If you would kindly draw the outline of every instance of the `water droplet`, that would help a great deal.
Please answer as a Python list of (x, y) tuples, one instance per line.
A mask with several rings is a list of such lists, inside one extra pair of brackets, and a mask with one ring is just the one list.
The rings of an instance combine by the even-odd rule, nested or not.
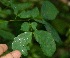
[(23, 46), (24, 46), (24, 45), (23, 44)]
[(14, 39), (15, 41), (15, 38)]
[(15, 40), (15, 42), (16, 42), (16, 41)]
[(20, 40), (20, 39), (19, 38), (19, 40)]
[(25, 40), (25, 39), (24, 38), (24, 40)]
[(24, 52), (24, 50), (21, 51)]
[(28, 38), (27, 37), (27, 39), (28, 39)]
[(20, 41), (20, 43), (21, 43), (21, 42)]
[(23, 32), (26, 34), (28, 32)]
[(13, 43), (12, 44), (13, 46)]
[(14, 39), (15, 40), (17, 37), (14, 38)]

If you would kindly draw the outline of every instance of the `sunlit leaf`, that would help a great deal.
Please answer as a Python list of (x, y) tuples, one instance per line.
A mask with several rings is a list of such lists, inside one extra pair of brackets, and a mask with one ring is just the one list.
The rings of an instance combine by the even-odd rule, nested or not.
[(13, 42), (12, 45), (12, 49), (14, 50), (18, 50), (25, 56), (27, 56), (28, 52), (26, 51), (30, 49), (29, 48), (28, 44), (31, 43), (32, 36), (32, 32), (25, 32), (23, 33), (22, 33), (16, 37), (15, 37)]

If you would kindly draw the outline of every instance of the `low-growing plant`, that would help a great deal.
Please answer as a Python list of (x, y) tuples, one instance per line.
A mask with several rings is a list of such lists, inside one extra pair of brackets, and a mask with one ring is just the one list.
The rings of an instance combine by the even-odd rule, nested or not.
[(63, 43), (58, 33), (54, 27), (48, 22), (52, 21), (57, 19), (55, 19), (59, 13), (59, 11), (56, 7), (55, 4), (54, 4), (49, 0), (0, 0), (0, 34), (1, 40), (0, 38), (0, 43), (5, 43), (9, 46), (9, 50), (6, 52), (10, 52), (13, 48), (13, 50), (18, 50), (22, 53), (22, 57), (27, 56), (29, 57), (27, 58), (31, 57), (31, 55), (33, 55), (32, 57), (35, 56), (35, 58), (39, 58), (41, 57), (39, 56), (37, 56), (36, 53), (37, 51), (38, 55), (44, 55), (42, 54), (47, 55), (41, 58), (44, 58), (47, 56), (49, 57), (53, 56), (54, 53), (55, 55), (56, 47), (57, 45), (55, 44), (61, 45)]

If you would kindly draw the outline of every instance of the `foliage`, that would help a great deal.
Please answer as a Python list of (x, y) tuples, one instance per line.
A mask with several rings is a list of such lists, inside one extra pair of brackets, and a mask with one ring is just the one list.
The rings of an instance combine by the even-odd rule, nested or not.
[(38, 31), (38, 30), (34, 32), (34, 36), (35, 36), (37, 43), (38, 41), (45, 55), (52, 56), (52, 55), (55, 51), (56, 49), (56, 45), (54, 40), (51, 34), (52, 33), (50, 33), (46, 31)]
[[(16, 50), (14, 49), (21, 51), (23, 55), (27, 55), (27, 50), (29, 50), (29, 47), (27, 46), (31, 41), (32, 37), (32, 33), (30, 32), (24, 32), (26, 33), (22, 33), (16, 37), (15, 37), (13, 42), (12, 45), (13, 50)], [(20, 48), (19, 49), (19, 47), (20, 47)]]
[[(50, 58), (54, 57), (53, 58), (59, 57), (60, 58), (65, 57), (69, 57), (69, 52), (65, 51), (63, 47), (67, 47), (69, 50), (70, 44), (70, 24), (69, 20), (70, 18), (68, 13), (69, 9), (66, 5), (61, 3), (62, 9), (59, 7), (58, 7), (60, 2), (57, 1), (54, 2), (51, 0), (17, 0), (19, 1), (15, 0), (0, 0), (0, 43), (4, 43), (8, 45), (9, 46), (9, 50), (6, 52), (9, 52), (13, 50), (19, 50), (22, 54), (22, 58), (24, 57), (29, 58), (44, 58), (48, 57), (46, 58), (52, 57)], [(64, 53), (62, 54), (58, 53), (58, 51), (62, 52), (59, 50), (62, 46)], [(65, 52), (68, 53), (66, 56), (63, 56)], [(65, 41), (64, 39), (62, 39), (66, 36)], [(61, 56), (59, 56), (55, 55), (57, 54)], [(57, 2), (57, 4), (55, 3), (56, 2)], [(62, 37), (63, 35), (64, 37)]]
[[(48, 1), (44, 1), (42, 4), (41, 11), (41, 13), (44, 19), (52, 20), (55, 19), (56, 15), (58, 14), (58, 10), (57, 9), (52, 3)], [(45, 12), (46, 12), (46, 13), (45, 14)]]

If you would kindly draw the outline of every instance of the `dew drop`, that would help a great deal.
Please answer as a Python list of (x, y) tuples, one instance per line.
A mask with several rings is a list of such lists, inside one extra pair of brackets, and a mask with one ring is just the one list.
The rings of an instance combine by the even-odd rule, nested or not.
[(21, 51), (24, 52), (24, 50)]
[(20, 40), (20, 39), (19, 38), (19, 40)]
[(15, 40), (15, 42), (16, 42), (16, 41)]
[(28, 38), (27, 37), (27, 39), (28, 39)]
[(24, 46), (24, 45), (23, 44), (23, 46)]
[(13, 43), (12, 44), (13, 46)]
[(14, 38), (14, 39), (15, 40), (17, 37)]
[(25, 39), (24, 38), (24, 40), (25, 40)]
[(20, 43), (21, 43), (21, 42), (20, 41)]
[(26, 34), (28, 32), (23, 32)]

